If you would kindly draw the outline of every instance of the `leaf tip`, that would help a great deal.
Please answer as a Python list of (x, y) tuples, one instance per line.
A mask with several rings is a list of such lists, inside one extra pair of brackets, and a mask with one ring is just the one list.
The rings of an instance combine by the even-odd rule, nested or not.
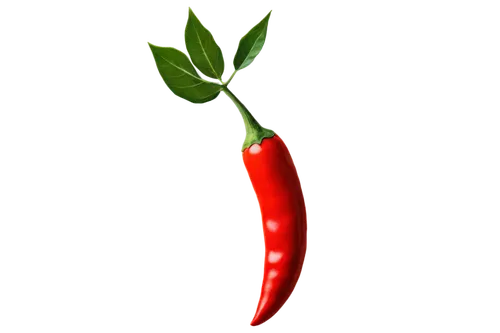
[(196, 16), (196, 11), (193, 6), (189, 5), (187, 5), (186, 8), (186, 17), (191, 14), (195, 16)]

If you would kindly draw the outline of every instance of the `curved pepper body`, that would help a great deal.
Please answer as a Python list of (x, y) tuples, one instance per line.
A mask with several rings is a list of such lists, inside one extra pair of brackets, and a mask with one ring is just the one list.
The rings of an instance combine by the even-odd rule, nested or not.
[(243, 151), (243, 159), (258, 199), (261, 210), (265, 241), (265, 258), (264, 275), (261, 294), (256, 313), (251, 323), (252, 326), (259, 325), (271, 318), (282, 306), (291, 294), (299, 278), (306, 252), (306, 237), (307, 229), (305, 205), (299, 179), (294, 164), (287, 148), (284, 143), (277, 134), (272, 137), (263, 139), (261, 144), (254, 144)]

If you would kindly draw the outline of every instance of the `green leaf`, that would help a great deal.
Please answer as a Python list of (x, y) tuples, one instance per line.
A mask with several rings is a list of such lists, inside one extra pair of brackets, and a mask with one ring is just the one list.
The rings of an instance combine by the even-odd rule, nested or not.
[(215, 41), (212, 35), (200, 22), (191, 9), (189, 9), (189, 16), (185, 31), (185, 40), (187, 49), (193, 63), (201, 72), (209, 77), (220, 80), (224, 71), (224, 62), (221, 50)]
[(222, 86), (214, 83), (203, 80), (196, 71), (186, 55), (182, 52), (174, 48), (168, 47), (159, 47), (149, 43), (152, 52), (159, 71), (164, 81), (174, 94), (187, 100), (194, 103), (203, 103), (215, 99), (223, 88)]
[(263, 47), (265, 42), (267, 31), (268, 23), (271, 13), (271, 12), (259, 23), (248, 32), (240, 41), (239, 46), (234, 59), (234, 64), (235, 70), (240, 70), (246, 67), (252, 63), (257, 55), (259, 54)]

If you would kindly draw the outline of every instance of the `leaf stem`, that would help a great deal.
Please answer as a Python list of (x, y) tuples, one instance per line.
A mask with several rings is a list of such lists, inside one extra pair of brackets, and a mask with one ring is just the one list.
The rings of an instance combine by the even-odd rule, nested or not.
[(225, 80), (221, 83), (226, 86), (232, 83), (230, 82), (233, 81), (236, 76), (241, 71), (233, 70), (229, 75), (226, 80)]

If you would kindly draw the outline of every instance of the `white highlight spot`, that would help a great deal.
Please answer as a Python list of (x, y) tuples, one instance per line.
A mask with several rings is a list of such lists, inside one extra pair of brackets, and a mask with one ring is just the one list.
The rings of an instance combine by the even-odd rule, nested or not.
[(263, 296), (259, 304), (259, 306), (257, 312), (259, 312), (263, 309), (262, 308), (267, 304), (269, 297), (267, 294)]
[(278, 230), (279, 224), (278, 222), (271, 220), (267, 220), (266, 225), (267, 229), (272, 232), (276, 232)]
[(278, 276), (278, 271), (275, 269), (271, 269), (268, 273), (268, 278), (271, 279), (272, 279)]
[(271, 263), (276, 263), (280, 261), (283, 256), (283, 254), (282, 252), (270, 251), (268, 255), (268, 262)]
[(250, 154), (257, 154), (261, 152), (262, 150), (261, 146), (258, 144), (253, 144), (249, 149)]

